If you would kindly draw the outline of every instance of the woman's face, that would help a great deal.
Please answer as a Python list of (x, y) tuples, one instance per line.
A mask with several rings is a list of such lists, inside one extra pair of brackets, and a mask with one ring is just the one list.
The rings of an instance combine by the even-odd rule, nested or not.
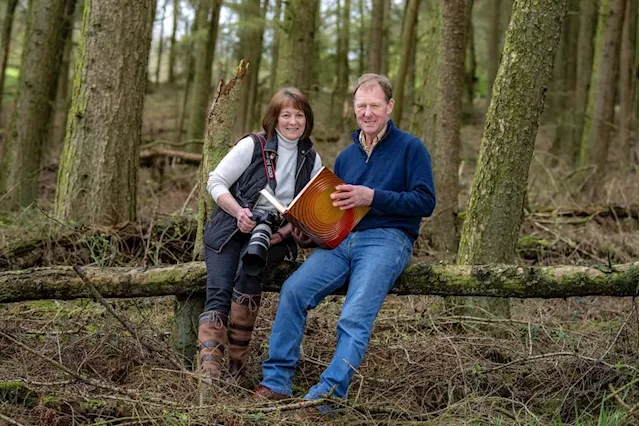
[(299, 139), (304, 133), (306, 125), (306, 117), (304, 112), (291, 106), (286, 106), (281, 110), (278, 118), (277, 129), (286, 139), (293, 140)]

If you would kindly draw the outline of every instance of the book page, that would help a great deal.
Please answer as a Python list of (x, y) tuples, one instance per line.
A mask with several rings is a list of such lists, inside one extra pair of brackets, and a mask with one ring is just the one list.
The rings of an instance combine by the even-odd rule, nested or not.
[(282, 203), (274, 196), (268, 191), (265, 189), (263, 189), (258, 192), (266, 199), (266, 200), (276, 208), (281, 215), (285, 213), (287, 209), (287, 206)]

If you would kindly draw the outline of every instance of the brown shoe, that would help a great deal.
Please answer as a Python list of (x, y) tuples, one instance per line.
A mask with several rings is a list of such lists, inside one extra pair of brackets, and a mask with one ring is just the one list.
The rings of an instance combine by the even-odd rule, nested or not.
[(228, 352), (229, 363), (227, 367), (231, 380), (237, 381), (240, 377), (244, 369), (247, 360), (248, 348), (260, 306), (261, 294), (249, 294), (241, 293), (234, 289), (232, 297), (231, 309), (229, 317)]
[(199, 318), (198, 340), (199, 352), (200, 373), (202, 378), (205, 382), (210, 383), (215, 379), (221, 378), (221, 369), (227, 337), (227, 315), (220, 312), (212, 311), (208, 311), (201, 314)]
[(258, 384), (254, 389), (254, 394), (250, 398), (250, 402), (269, 401), (276, 401), (285, 399), (289, 399), (290, 397), (286, 395), (274, 392), (262, 385)]

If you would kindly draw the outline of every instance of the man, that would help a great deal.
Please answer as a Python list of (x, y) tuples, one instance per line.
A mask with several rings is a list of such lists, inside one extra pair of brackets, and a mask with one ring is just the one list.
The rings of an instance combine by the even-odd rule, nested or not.
[(388, 293), (409, 262), (414, 242), (418, 237), (421, 218), (431, 214), (435, 206), (435, 196), (430, 156), (422, 142), (416, 137), (396, 128), (390, 118), (394, 106), (391, 84), (386, 77), (375, 74), (365, 74), (358, 79), (353, 94), (354, 109), (360, 129), (352, 134), (354, 143), (345, 149), (335, 160), (335, 173), (347, 184), (338, 186), (332, 196), (335, 206), (345, 209), (361, 206), (371, 206), (370, 211), (339, 246), (332, 250), (317, 249), (285, 283), (281, 291), (279, 304), (270, 339), (269, 357), (263, 364), (263, 380), (256, 388), (253, 399), (283, 399), (292, 396), (292, 380), (298, 360), (308, 310), (316, 307), (322, 299), (344, 285), (348, 281), (349, 285), (337, 327), (337, 346), (331, 363), (321, 376), (319, 382), (308, 391), (304, 400), (318, 399), (329, 394), (336, 397), (346, 397), (351, 377), (361, 363), (367, 348), (375, 319)]

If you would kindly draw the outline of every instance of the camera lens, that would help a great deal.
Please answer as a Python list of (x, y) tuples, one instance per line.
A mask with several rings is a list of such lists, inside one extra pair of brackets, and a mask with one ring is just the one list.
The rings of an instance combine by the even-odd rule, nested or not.
[(246, 251), (242, 258), (243, 263), (242, 267), (245, 273), (252, 276), (256, 276), (265, 268), (267, 260), (267, 255), (270, 244), (272, 233), (271, 227), (265, 223), (261, 223), (256, 226), (252, 232)]

